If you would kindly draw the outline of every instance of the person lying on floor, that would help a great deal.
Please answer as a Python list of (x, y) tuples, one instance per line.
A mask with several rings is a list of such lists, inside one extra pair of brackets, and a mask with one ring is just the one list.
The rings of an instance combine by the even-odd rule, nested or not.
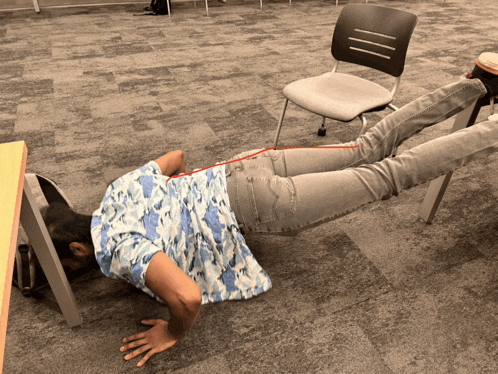
[(184, 157), (182, 151), (173, 151), (115, 180), (107, 189), (100, 206), (91, 216), (79, 214), (62, 205), (51, 205), (44, 215), (48, 230), (64, 266), (74, 271), (98, 265), (105, 276), (123, 279), (166, 304), (170, 312), (169, 322), (158, 320), (141, 321), (151, 329), (124, 339), (121, 352), (133, 350), (123, 358), (128, 360), (145, 353), (137, 366), (142, 366), (150, 357), (171, 347), (181, 339), (196, 320), (201, 304), (229, 300), (248, 299), (271, 288), (270, 278), (253, 257), (244, 239), (243, 233), (285, 234), (294, 233), (340, 217), (366, 204), (397, 195), (401, 191), (450, 172), (481, 156), (498, 151), (498, 121), (487, 121), (420, 145), (393, 158), (389, 158), (393, 150), (413, 135), (456, 114), (481, 97), (498, 95), (498, 53), (485, 53), (480, 56), (472, 73), (456, 82), (421, 97), (386, 117), (355, 141), (334, 146), (296, 149), (272, 149), (241, 154), (230, 161), (185, 175)]

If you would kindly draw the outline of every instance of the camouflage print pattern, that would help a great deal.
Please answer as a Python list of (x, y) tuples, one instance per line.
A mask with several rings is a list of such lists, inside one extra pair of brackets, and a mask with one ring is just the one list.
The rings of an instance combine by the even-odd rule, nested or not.
[(267, 291), (271, 286), (270, 278), (257, 262), (247, 246), (229, 203), (226, 185), (225, 166), (219, 165), (188, 175), (183, 175), (170, 179), (162, 174), (158, 165), (152, 160), (146, 165), (119, 178), (109, 186), (99, 208), (93, 214), (91, 230), (97, 260), (103, 273), (109, 277), (123, 279), (159, 300), (145, 284), (146, 271), (155, 253), (161, 251), (168, 255), (180, 268), (198, 284), (202, 292), (203, 303), (246, 299)]

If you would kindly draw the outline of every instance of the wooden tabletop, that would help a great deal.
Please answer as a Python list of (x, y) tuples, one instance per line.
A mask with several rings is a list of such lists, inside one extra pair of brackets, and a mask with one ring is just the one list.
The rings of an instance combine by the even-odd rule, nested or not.
[(0, 257), (0, 278), (4, 284), (0, 287), (0, 307), (1, 311), (0, 322), (0, 374), (3, 369), (3, 362), (10, 300), (13, 270), (18, 229), (24, 182), (24, 178), (27, 158), (27, 148), (25, 142), (21, 141), (19, 142), (0, 144)]

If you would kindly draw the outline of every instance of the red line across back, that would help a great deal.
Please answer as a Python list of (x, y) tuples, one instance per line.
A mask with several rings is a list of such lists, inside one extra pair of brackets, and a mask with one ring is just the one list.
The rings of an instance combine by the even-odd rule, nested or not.
[(189, 173), (185, 173), (180, 175), (171, 176), (167, 181), (171, 180), (173, 178), (181, 177), (191, 175), (208, 169), (217, 166), (226, 165), (235, 162), (250, 158), (262, 153), (270, 150), (283, 149), (353, 149), (359, 147), (358, 146), (339, 146), (305, 147), (273, 147), (261, 150), (253, 154), (237, 159), (218, 164), (212, 165)]

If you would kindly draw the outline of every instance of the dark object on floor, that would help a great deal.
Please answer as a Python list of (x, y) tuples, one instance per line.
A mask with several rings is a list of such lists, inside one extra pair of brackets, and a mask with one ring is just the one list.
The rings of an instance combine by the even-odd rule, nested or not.
[(170, 14), (171, 8), (170, 9), (170, 4), (168, 0), (151, 0), (151, 2), (150, 6), (145, 8), (144, 10), (147, 11), (152, 12), (151, 15), (166, 15)]

